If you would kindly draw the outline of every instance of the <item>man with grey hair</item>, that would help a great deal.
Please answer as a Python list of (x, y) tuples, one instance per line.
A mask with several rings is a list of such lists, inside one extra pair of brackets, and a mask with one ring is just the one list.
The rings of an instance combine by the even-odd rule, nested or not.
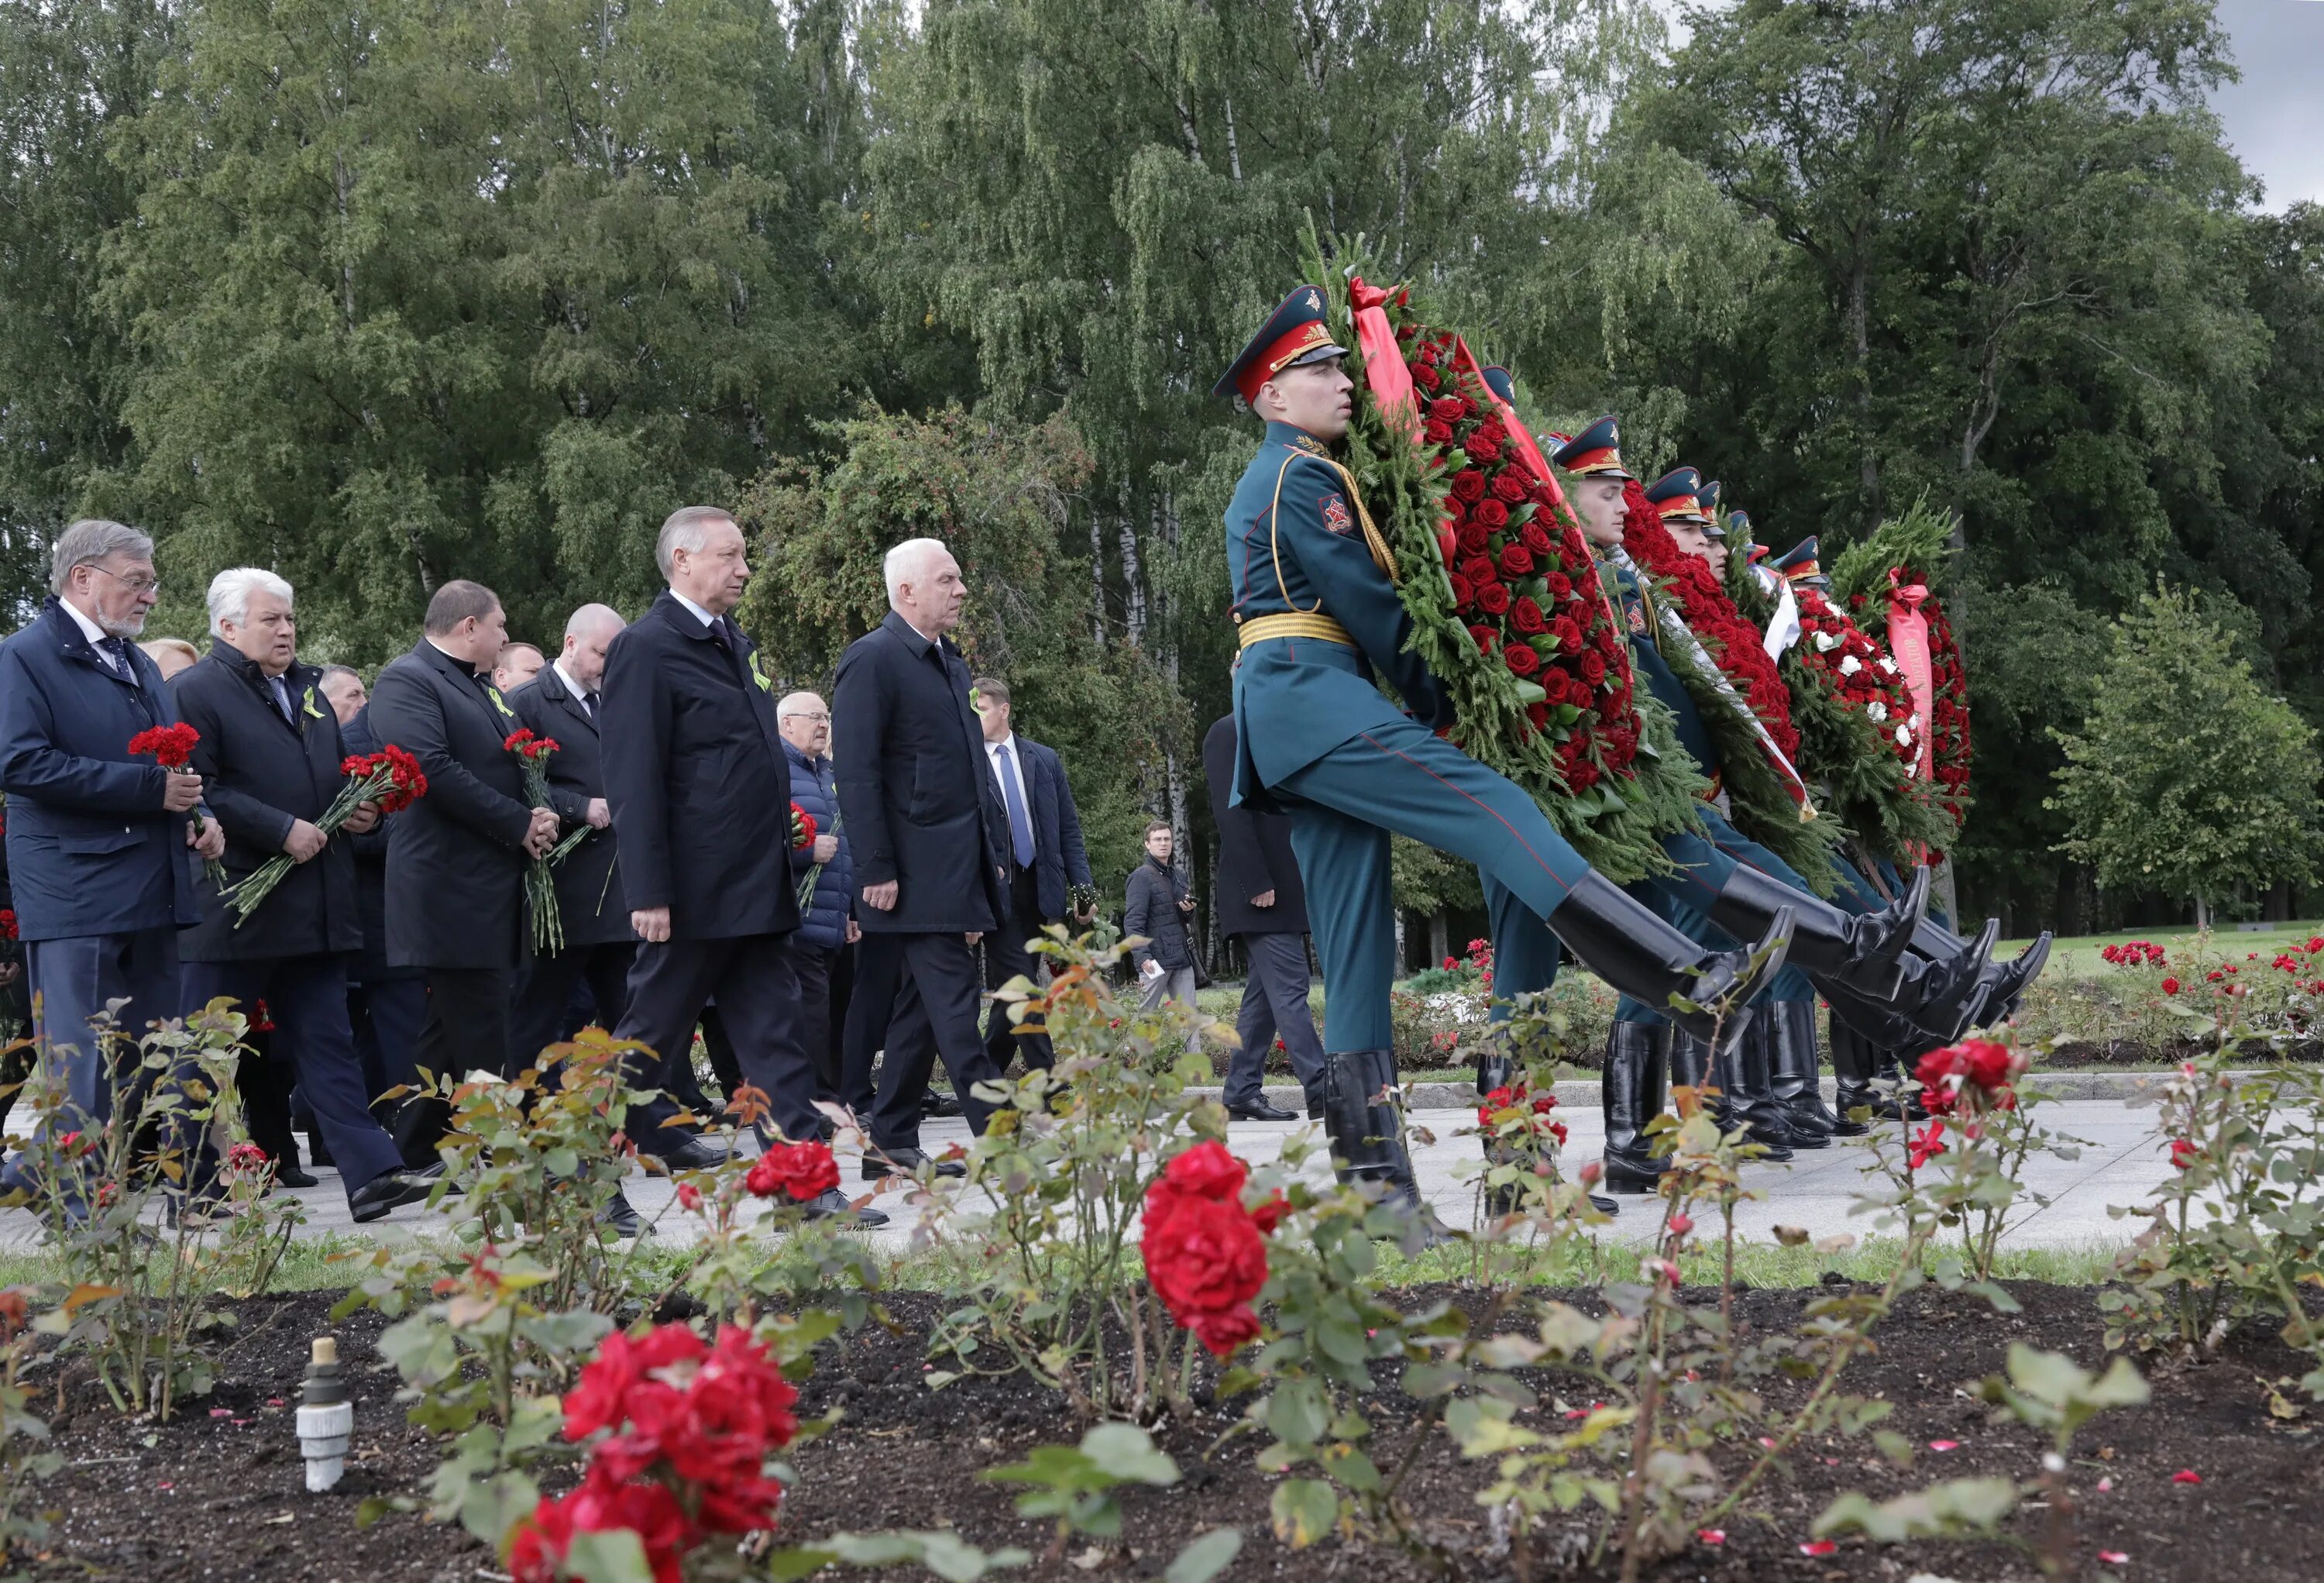
[[(159, 594), (151, 538), (118, 523), (88, 518), (69, 525), (54, 544), (51, 596), (33, 622), (0, 645), (0, 788), (8, 797), (5, 841), (44, 1073), (63, 1090), (62, 1129), (99, 1127), (112, 1114), (115, 1081), (131, 1076), (113, 1062), (152, 1022), (180, 1012), (177, 930), (199, 921), (198, 860), (220, 856), (225, 841), (215, 820), (195, 821), (204, 789), (198, 774), (171, 772), (127, 748), (137, 733), (178, 722), (154, 662), (134, 645)], [(120, 1001), (105, 1049), (90, 1024)], [(32, 1186), (20, 1158), (5, 1173), (9, 1186)]]
[[(799, 1038), (799, 983), (794, 948), (800, 920), (790, 862), (792, 782), (777, 719), (773, 679), (730, 616), (750, 579), (745, 540), (731, 514), (698, 505), (671, 513), (658, 535), (656, 552), (669, 586), (638, 622), (613, 638), (604, 669), (603, 718), (605, 781), (632, 925), (641, 943), (629, 984), (630, 1004), (618, 1032), (656, 1053), (632, 1069), (632, 1084), (664, 1091), (662, 1097), (631, 1108), (626, 1128), (640, 1148), (681, 1169), (716, 1162), (722, 1153), (682, 1123), (669, 1096), (706, 1004), (715, 999), (745, 1080), (765, 1094), (766, 1117), (791, 1141), (818, 1134), (815, 1068)], [(851, 1215), (846, 1199), (835, 1188), (806, 1206), (816, 1217)]]
[(964, 660), (946, 634), (958, 625), (966, 596), (959, 567), (941, 542), (921, 538), (895, 546), (883, 563), (892, 609), (880, 625), (848, 647), (837, 669), (833, 706), (844, 726), (837, 736), (836, 786), (854, 857), (856, 916), (862, 936), (845, 1035), (844, 1092), (856, 1099), (868, 1088), (874, 1052), (886, 1051), (869, 1130), (872, 1150), (862, 1169), (868, 1178), (920, 1171), (963, 1175), (957, 1162), (929, 1160), (918, 1139), (923, 1101), (935, 1060), (941, 1057), (972, 1130), (982, 1134), (992, 1106), (974, 1090), (1001, 1078), (977, 1023), (981, 986), (974, 946), (1007, 916), (1010, 839)]
[(395, 1143), (373, 1117), (349, 1014), (346, 959), (364, 943), (351, 840), (374, 828), (377, 805), (360, 804), (338, 839), (327, 838), (318, 823), (343, 785), (346, 751), (337, 715), (321, 699), (319, 668), (298, 662), (291, 585), (269, 569), (237, 567), (217, 574), (208, 601), (215, 640), (210, 653), (171, 682), (171, 697), (202, 737), (193, 752), (225, 838), (227, 878), (237, 883), (279, 855), (292, 858), (293, 867), (246, 919), (203, 881), (205, 918), (181, 942), (187, 1004), (231, 997), (249, 1014), (263, 1002), (275, 1026), (263, 1051), (243, 1060), (243, 1087), (253, 1141), (273, 1161), (278, 1180), (293, 1187), (317, 1184), (300, 1171), (288, 1102), (294, 1079), (337, 1171), (354, 1219), (366, 1223), (426, 1196), (440, 1162), (423, 1174), (406, 1174)]

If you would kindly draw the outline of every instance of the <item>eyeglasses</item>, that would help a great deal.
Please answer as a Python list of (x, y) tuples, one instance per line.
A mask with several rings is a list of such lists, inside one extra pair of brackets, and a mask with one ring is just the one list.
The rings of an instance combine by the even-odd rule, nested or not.
[(826, 723), (832, 718), (827, 712), (805, 712), (794, 711), (782, 714), (779, 717), (783, 719), (802, 719), (813, 722)]
[(157, 575), (143, 574), (134, 577), (125, 576), (100, 563), (84, 562), (89, 569), (113, 578), (137, 595), (157, 590), (161, 584)]

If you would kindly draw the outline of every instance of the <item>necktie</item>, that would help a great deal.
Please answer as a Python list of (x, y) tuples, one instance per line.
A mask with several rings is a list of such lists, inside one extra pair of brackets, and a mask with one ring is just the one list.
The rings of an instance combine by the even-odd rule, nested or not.
[(1001, 771), (999, 775), (1010, 829), (1017, 864), (1019, 868), (1030, 867), (1034, 855), (1033, 838), (1028, 818), (1013, 769), (1013, 760), (1009, 743), (1004, 742), (995, 747)]
[(129, 654), (129, 646), (126, 639), (116, 636), (110, 636), (102, 641), (100, 647), (115, 672), (122, 678), (134, 681), (135, 674)]
[(279, 676), (271, 676), (266, 679), (276, 707), (287, 723), (296, 726), (296, 720), (284, 680)]
[(594, 720), (595, 715), (598, 711), (600, 694), (594, 690), (583, 694), (583, 702), (586, 713)]
[(742, 659), (739, 633), (733, 629), (724, 616), (713, 617), (709, 629), (713, 640), (724, 653), (730, 667), (747, 694), (750, 687), (747, 668)]

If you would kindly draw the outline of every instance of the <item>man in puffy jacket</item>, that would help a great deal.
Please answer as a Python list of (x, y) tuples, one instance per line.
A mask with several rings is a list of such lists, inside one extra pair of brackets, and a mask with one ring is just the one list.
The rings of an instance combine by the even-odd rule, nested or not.
[(792, 853), (792, 873), (800, 891), (801, 926), (793, 942), (799, 980), (800, 1042), (816, 1067), (818, 1100), (836, 1102), (841, 1098), (841, 1060), (833, 1026), (831, 987), (834, 972), (846, 947), (859, 937), (853, 912), (853, 863), (839, 813), (833, 762), (828, 755), (832, 718), (824, 699), (811, 691), (788, 694), (778, 705), (778, 726), (789, 762), (791, 799), (816, 824), (814, 842)]

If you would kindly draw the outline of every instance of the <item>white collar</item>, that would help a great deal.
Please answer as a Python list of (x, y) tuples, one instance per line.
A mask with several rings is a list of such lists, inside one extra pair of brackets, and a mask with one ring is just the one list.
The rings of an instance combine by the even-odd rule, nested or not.
[(1013, 730), (999, 742), (990, 742), (986, 744), (988, 754), (994, 754), (1003, 748), (1009, 749), (1013, 763), (1019, 757), (1016, 745)]
[(577, 701), (585, 701), (589, 690), (582, 686), (564, 664), (561, 656), (550, 662), (556, 672), (564, 681), (573, 698)]
[(58, 602), (73, 618), (92, 647), (99, 647), (111, 636), (94, 620), (69, 601), (60, 597)]
[(669, 591), (674, 598), (696, 617), (706, 628), (713, 626), (718, 619), (703, 606), (673, 588)]

